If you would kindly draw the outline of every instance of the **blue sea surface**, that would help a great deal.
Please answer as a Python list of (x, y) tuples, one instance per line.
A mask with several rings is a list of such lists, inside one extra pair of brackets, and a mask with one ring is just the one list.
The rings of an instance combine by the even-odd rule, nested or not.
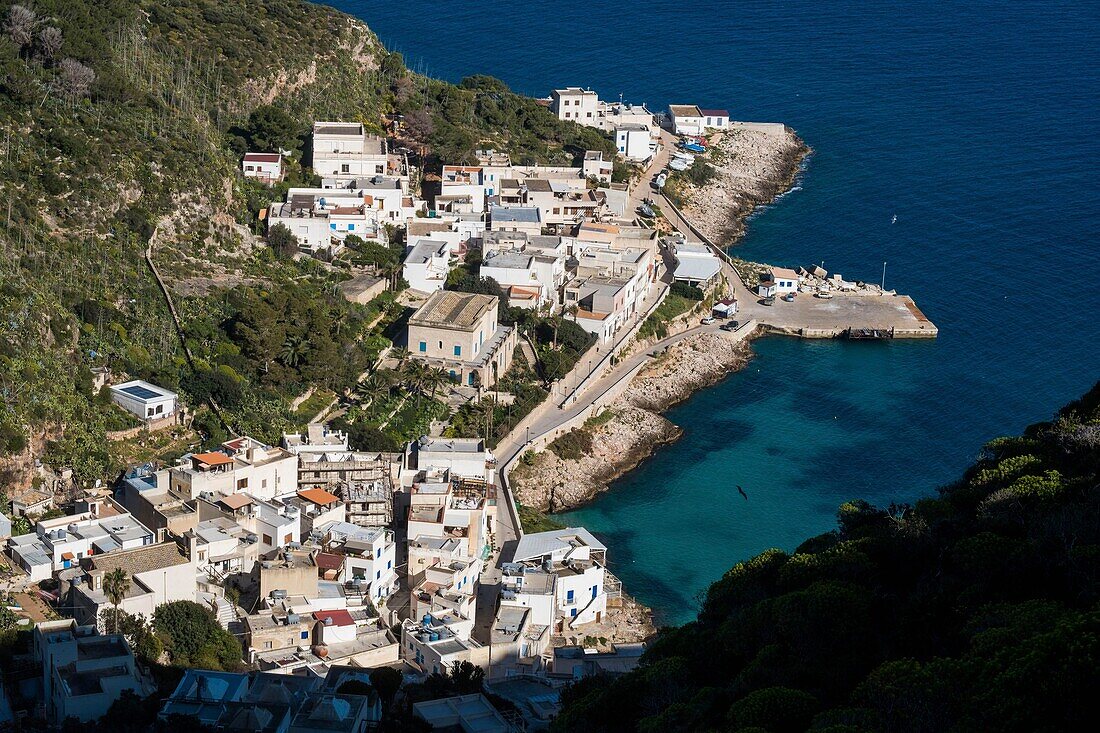
[(782, 2), (601, 2), (573, 0), (390, 3), (338, 0), (330, 4), (361, 17), (416, 69), (451, 81), (476, 72), (499, 76), (515, 90), (544, 97), (552, 87), (586, 84), (606, 98), (648, 103), (653, 110), (684, 102), (729, 109), (735, 119), (786, 122), (815, 149), (800, 188), (754, 217), (738, 255), (787, 266), (821, 263), (849, 279), (879, 280), (886, 261), (886, 286), (910, 294), (941, 330), (938, 341), (879, 344), (816, 343), (770, 338), (758, 341), (749, 367), (667, 413), (686, 433), (588, 507), (560, 516), (607, 539), (612, 569), (666, 623), (682, 623), (693, 618), (699, 594), (733, 564), (772, 546), (792, 550), (804, 539), (834, 527), (837, 504), (857, 496), (879, 504), (917, 500), (958, 476), (987, 440), (1046, 418), (1100, 379), (1100, 128), (1100, 4), (1093, 2)]

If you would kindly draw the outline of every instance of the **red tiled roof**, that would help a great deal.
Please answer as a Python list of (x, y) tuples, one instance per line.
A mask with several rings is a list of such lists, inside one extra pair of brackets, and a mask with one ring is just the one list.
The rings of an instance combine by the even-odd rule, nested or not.
[(315, 557), (315, 562), (318, 568), (325, 570), (332, 570), (341, 568), (345, 559), (341, 555), (330, 553), (318, 552)]
[(233, 458), (225, 454), (218, 452), (206, 452), (208, 453), (193, 454), (193, 458), (198, 461), (207, 465), (225, 465), (233, 462)]
[(353, 626), (355, 623), (350, 614), (347, 610), (335, 610), (331, 611), (326, 611), (316, 612), (313, 614), (314, 618), (322, 623), (328, 618), (332, 618), (332, 625), (337, 626)]
[(218, 501), (233, 510), (240, 509), (253, 503), (253, 499), (249, 495), (242, 493), (239, 493), (221, 497)]
[(728, 117), (729, 115), (728, 110), (716, 109), (699, 109), (703, 116), (707, 116)]
[(281, 155), (277, 153), (245, 153), (244, 160), (252, 162), (262, 162), (273, 163), (281, 161)]
[(339, 501), (339, 498), (326, 490), (318, 488), (297, 491), (297, 495), (302, 498), (313, 503), (324, 506)]

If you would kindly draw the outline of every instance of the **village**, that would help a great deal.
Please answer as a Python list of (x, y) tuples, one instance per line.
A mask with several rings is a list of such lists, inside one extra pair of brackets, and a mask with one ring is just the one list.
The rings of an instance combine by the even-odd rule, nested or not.
[[(408, 682), (446, 673), (465, 663), (484, 671), (485, 690), (512, 703), (504, 712), (479, 693), (417, 703), (416, 714), (427, 723), (490, 731), (545, 729), (553, 717), (564, 685), (591, 674), (621, 674), (635, 667), (653, 630), (607, 565), (615, 553), (582, 526), (525, 533), (507, 477), (512, 465), (598, 412), (605, 397), (624, 387), (653, 353), (690, 334), (726, 332), (743, 340), (759, 329), (805, 337), (894, 338), (935, 336), (935, 328), (911, 301), (877, 284), (847, 279), (810, 264), (796, 269), (742, 264), (699, 229), (663, 191), (666, 179), (690, 168), (735, 131), (778, 136), (784, 126), (733, 121), (727, 111), (675, 104), (658, 116), (643, 105), (601, 101), (593, 90), (567, 86), (544, 101), (559, 120), (599, 128), (615, 141), (617, 160), (586, 150), (573, 166), (521, 165), (497, 150), (478, 150), (476, 164), (445, 164), (432, 175), (417, 167), (420, 157), (355, 121), (318, 121), (313, 124), (310, 166), (320, 185), (292, 188), (262, 211), (265, 227), (291, 234), (299, 257), (329, 262), (357, 241), (403, 246), (398, 301), (409, 313), (393, 349), (445, 376), (461, 399), (476, 400), (497, 387), (519, 354), (532, 353), (524, 333), (500, 320), (501, 305), (567, 319), (592, 336), (592, 347), (551, 391), (550, 396), (498, 443), (432, 431), (393, 451), (357, 451), (346, 434), (319, 420), (271, 445), (244, 434), (166, 462), (134, 465), (113, 485), (85, 486), (70, 503), (41, 488), (14, 496), (0, 519), (10, 569), (4, 582), (9, 609), (34, 628), (33, 673), (24, 682), (32, 712), (52, 723), (101, 718), (123, 690), (147, 695), (151, 682), (137, 667), (131, 644), (108, 623), (120, 615), (152, 617), (164, 604), (196, 602), (240, 642), (246, 673), (188, 669), (160, 715), (187, 714), (216, 729), (238, 728), (247, 713), (258, 731), (362, 730), (382, 717), (379, 698), (334, 692), (366, 670), (391, 666)], [(102, 374), (112, 402), (152, 432), (182, 424), (191, 406), (163, 385)], [(393, 277), (362, 267), (339, 287), (347, 300), (365, 304), (394, 287)], [(284, 152), (263, 150), (244, 154), (240, 175), (269, 185), (284, 181)], [(638, 350), (639, 333), (673, 294), (687, 302), (678, 329), (659, 331)], [(471, 265), (500, 287), (500, 296), (448, 287), (456, 268)], [(32, 530), (12, 535), (13, 520)], [(615, 182), (617, 164), (632, 172)]]

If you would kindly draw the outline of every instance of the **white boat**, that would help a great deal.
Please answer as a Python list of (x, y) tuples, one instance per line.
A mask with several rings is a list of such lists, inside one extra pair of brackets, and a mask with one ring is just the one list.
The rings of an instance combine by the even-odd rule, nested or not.
[(671, 157), (674, 159), (682, 159), (693, 163), (695, 156), (689, 153), (679, 152), (674, 152)]
[(674, 170), (681, 171), (685, 170), (691, 167), (692, 163), (688, 161), (681, 159), (674, 159), (669, 162), (669, 167)]
[(833, 296), (832, 292), (825, 290), (820, 290), (816, 293), (816, 297), (822, 299), (831, 299)]

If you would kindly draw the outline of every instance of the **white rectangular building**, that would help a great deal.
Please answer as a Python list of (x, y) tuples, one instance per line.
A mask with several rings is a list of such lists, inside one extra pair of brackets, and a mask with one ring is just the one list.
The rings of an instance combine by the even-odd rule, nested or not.
[(630, 162), (643, 163), (649, 160), (653, 156), (656, 146), (651, 137), (648, 127), (635, 123), (625, 123), (615, 127), (614, 131), (617, 150), (620, 155)]
[(119, 406), (143, 420), (150, 421), (174, 415), (177, 409), (178, 399), (176, 393), (139, 379), (110, 386), (112, 401)]
[(241, 166), (243, 175), (247, 178), (254, 178), (266, 184), (276, 183), (283, 179), (283, 159), (280, 153), (249, 152), (244, 155)]
[(569, 87), (562, 89), (556, 89), (551, 92), (551, 109), (561, 121), (569, 121), (588, 126), (598, 127), (600, 123), (598, 110), (599, 106), (599, 101), (597, 93), (589, 89), (583, 89), (579, 87)]

